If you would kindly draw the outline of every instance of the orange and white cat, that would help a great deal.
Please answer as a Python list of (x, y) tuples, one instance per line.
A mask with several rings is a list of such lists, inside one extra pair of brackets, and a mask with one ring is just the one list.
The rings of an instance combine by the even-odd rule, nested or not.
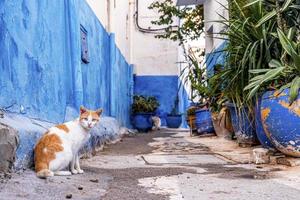
[[(88, 140), (90, 136), (90, 131), (99, 121), (102, 109), (97, 110), (95, 111), (89, 110), (81, 106), (80, 109), (80, 116), (73, 121), (67, 122), (63, 124), (58, 125), (49, 129), (42, 137), (38, 142), (35, 147), (34, 152), (35, 170), (38, 177), (43, 178), (50, 177), (56, 175), (65, 176), (75, 174), (80, 174), (84, 172), (80, 167), (79, 160), (78, 152)], [(70, 171), (64, 171), (68, 166), (70, 167)]]

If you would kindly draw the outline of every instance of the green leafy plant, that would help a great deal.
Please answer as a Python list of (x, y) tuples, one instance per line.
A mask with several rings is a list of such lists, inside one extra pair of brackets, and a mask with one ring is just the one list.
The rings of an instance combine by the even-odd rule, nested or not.
[[(276, 56), (272, 56), (272, 59), (268, 61), (269, 68), (265, 69), (252, 69), (248, 71), (253, 75), (248, 84), (244, 89), (247, 94), (247, 99), (252, 99), (258, 92), (273, 89), (281, 89), (290, 88), (290, 101), (291, 103), (297, 98), (300, 85), (300, 53), (299, 49), (300, 23), (300, 0), (287, 0), (283, 1), (277, 0), (272, 1), (263, 1), (264, 8), (267, 12), (259, 21), (256, 25), (257, 28), (263, 27), (268, 23), (274, 23), (273, 31), (270, 34), (274, 41), (274, 47), (277, 47), (277, 52)], [(256, 1), (251, 4), (256, 4), (259, 2)]]
[(227, 45), (224, 50), (226, 53), (226, 61), (223, 70), (215, 75), (212, 79), (220, 81), (214, 85), (215, 91), (221, 89), (223, 94), (222, 95), (223, 101), (229, 100), (234, 103), (238, 108), (246, 105), (252, 106), (252, 99), (247, 99), (247, 94), (244, 90), (252, 76), (249, 70), (268, 68), (268, 64), (272, 58), (280, 55), (280, 49), (277, 48), (276, 39), (272, 35), (276, 21), (270, 21), (262, 26), (256, 27), (256, 25), (267, 12), (263, 7), (262, 1), (260, 1), (255, 4), (251, 4), (245, 5), (246, 1), (239, 1), (233, 0), (229, 2), (229, 8), (224, 7), (230, 11), (230, 15), (229, 19), (224, 18), (219, 22), (226, 26), (226, 31), (219, 34), (227, 41)]
[[(191, 53), (187, 56), (188, 60), (188, 64), (181, 72), (181, 77), (183, 81), (183, 84), (190, 88), (191, 94), (191, 100), (195, 103), (197, 103), (199, 108), (206, 106), (210, 107), (212, 111), (216, 111), (220, 110), (221, 103), (219, 101), (222, 94), (219, 89), (218, 84), (220, 80), (216, 79), (216, 76), (210, 77), (207, 75), (207, 71), (205, 66), (203, 63), (201, 64), (193, 53)], [(215, 65), (214, 68), (215, 74), (219, 73), (223, 67), (222, 65)]]
[(194, 54), (190, 53), (187, 57), (188, 58), (188, 62), (186, 67), (181, 71), (181, 75), (183, 78), (184, 84), (188, 84), (190, 86), (191, 92), (191, 99), (193, 102), (196, 98), (197, 99), (197, 103), (204, 104), (208, 103), (209, 97), (209, 88), (207, 82), (207, 77), (206, 68), (202, 66), (201, 68), (201, 65)]
[[(159, 38), (170, 39), (174, 41), (179, 41), (181, 44), (187, 40), (191, 40), (198, 39), (201, 33), (203, 33), (204, 24), (203, 19), (203, 5), (199, 5), (195, 7), (180, 7), (176, 6), (173, 0), (165, 0), (163, 1), (156, 1), (152, 3), (149, 7), (149, 9), (156, 10), (160, 15), (157, 20), (152, 21), (152, 25), (153, 24), (164, 27), (164, 32), (157, 34), (156, 37)], [(177, 21), (174, 21), (175, 20), (181, 21), (181, 26), (175, 25), (174, 26), (174, 22), (177, 24)]]
[[(226, 60), (224, 68), (211, 79), (220, 80), (215, 84), (211, 84), (215, 90), (222, 90), (221, 98), (225, 101), (228, 100), (234, 103), (238, 107), (248, 106), (251, 111), (254, 100), (257, 94), (270, 88), (274, 88), (289, 82), (291, 77), (287, 72), (292, 70), (294, 74), (296, 70), (289, 68), (284, 71), (282, 66), (288, 65), (291, 61), (291, 55), (294, 55), (294, 61), (296, 52), (291, 51), (290, 45), (282, 45), (290, 42), (284, 38), (284, 34), (289, 40), (292, 35), (295, 40), (299, 34), (299, 24), (300, 20), (299, 9), (299, 0), (256, 0), (252, 1), (238, 0), (231, 0), (229, 3), (229, 8), (223, 7), (231, 12), (229, 19), (224, 18), (219, 22), (226, 26), (226, 31), (219, 33), (227, 42), (227, 46), (224, 50), (226, 53)], [(278, 29), (282, 30), (281, 34), (278, 34)], [(290, 54), (286, 51), (290, 49)]]
[(151, 96), (147, 97), (140, 95), (136, 95), (133, 97), (132, 112), (133, 114), (140, 113), (151, 113), (156, 111), (156, 110), (159, 106), (160, 105), (156, 97)]
[(283, 48), (283, 55), (285, 56), (280, 59), (282, 60), (276, 60), (274, 59), (269, 62), (270, 69), (251, 70), (250, 72), (256, 75), (255, 77), (251, 79), (249, 85), (244, 89), (250, 91), (248, 94), (248, 98), (252, 98), (257, 92), (261, 87), (268, 88), (272, 87), (273, 88), (282, 88), (280, 89), (290, 88), (290, 95), (289, 93), (291, 103), (297, 98), (300, 85), (300, 42), (295, 42), (291, 39), (295, 37), (293, 33), (292, 27), (286, 36), (283, 31), (279, 29), (277, 31), (278, 37)]

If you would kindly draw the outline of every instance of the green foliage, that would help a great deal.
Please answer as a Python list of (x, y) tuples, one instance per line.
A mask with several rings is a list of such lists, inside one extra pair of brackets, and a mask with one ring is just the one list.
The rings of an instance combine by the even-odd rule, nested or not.
[(181, 115), (181, 113), (179, 113), (179, 108), (178, 110), (179, 103), (179, 99), (178, 95), (177, 95), (174, 101), (174, 104), (170, 113), (168, 114), (170, 115), (174, 115), (172, 116), (177, 115)]
[(188, 116), (192, 116), (196, 114), (196, 110), (199, 109), (198, 107), (194, 106), (193, 107), (189, 107), (187, 110), (186, 115)]
[(274, 56), (268, 63), (269, 69), (251, 70), (249, 71), (253, 76), (246, 87), (244, 89), (247, 93), (247, 98), (250, 99), (254, 97), (260, 90), (264, 91), (268, 89), (275, 89), (282, 88), (280, 89), (290, 88), (290, 101), (291, 103), (297, 98), (300, 86), (300, 44), (299, 40), (300, 32), (299, 25), (300, 19), (299, 0), (289, 0), (281, 1), (278, 0), (274, 1), (264, 1), (264, 5), (268, 11), (259, 21), (256, 25), (257, 28), (262, 27), (269, 22), (274, 23), (274, 27), (268, 36), (274, 40), (274, 46), (280, 50), (278, 55)]
[[(219, 101), (222, 94), (220, 88), (216, 87), (220, 81), (216, 76), (208, 77), (205, 65), (201, 66), (194, 54), (191, 53), (187, 56), (188, 60), (188, 64), (181, 72), (181, 77), (184, 84), (190, 87), (191, 91), (191, 100), (195, 103), (197, 103), (201, 106), (209, 105), (212, 110), (215, 111), (220, 109), (222, 103)], [(219, 65), (214, 65), (215, 74), (217, 74), (221, 71), (223, 66)]]
[[(300, 62), (299, 57), (298, 47), (296, 40), (296, 34), (299, 38), (299, 23), (300, 19), (299, 8), (294, 6), (299, 5), (299, 0), (268, 0), (245, 1), (232, 0), (229, 2), (230, 14), (230, 18), (220, 21), (228, 28), (225, 32), (221, 33), (228, 42), (225, 50), (227, 55), (226, 61), (224, 69), (213, 78), (221, 81), (213, 87), (222, 89), (223, 93), (222, 98), (227, 99), (233, 102), (239, 107), (246, 105), (252, 106), (253, 98), (262, 91), (273, 89), (289, 84), (298, 76), (296, 72)], [(293, 85), (298, 83), (297, 78)], [(293, 90), (297, 89), (295, 85)], [(297, 1), (297, 4), (292, 3)]]
[(197, 103), (203, 104), (207, 102), (208, 102), (209, 94), (209, 88), (207, 84), (207, 80), (206, 71), (205, 67), (201, 67), (200, 64), (194, 54), (190, 54), (186, 57), (188, 58), (187, 66), (181, 71), (181, 75), (185, 84), (190, 84), (191, 92), (191, 99), (192, 101), (197, 98), (198, 98), (198, 102)]
[[(174, 41), (179, 41), (181, 45), (185, 41), (189, 39), (193, 40), (198, 39), (201, 33), (203, 33), (204, 24), (203, 19), (203, 6), (201, 5), (194, 7), (178, 7), (175, 5), (173, 0), (166, 0), (162, 1), (157, 1), (152, 3), (149, 7), (149, 9), (153, 9), (157, 11), (160, 15), (158, 19), (152, 22), (153, 24), (165, 27), (165, 32), (155, 36), (158, 38), (170, 39)], [(182, 25), (178, 26), (178, 25), (174, 26), (174, 22), (177, 23), (177, 20), (181, 20)]]
[(147, 97), (140, 95), (135, 95), (133, 98), (132, 111), (133, 114), (140, 113), (151, 113), (156, 111), (156, 110), (159, 106), (160, 105), (158, 101), (155, 97), (151, 96)]
[[(290, 87), (290, 100), (291, 104), (297, 97), (300, 86), (300, 49), (296, 47), (298, 46), (299, 48), (300, 44), (299, 42), (298, 44), (290, 39), (284, 34), (282, 30), (278, 29), (277, 31), (279, 40), (283, 48), (283, 54), (285, 57), (281, 61), (277, 60), (271, 60), (269, 64), (270, 69), (251, 71), (249, 72), (257, 75), (251, 79), (249, 85), (244, 89), (250, 91), (248, 94), (248, 98), (252, 98), (255, 93), (257, 93), (258, 89), (264, 86), (264, 85), (268, 86), (272, 85), (272, 87), (277, 88), (284, 86), (284, 88)], [(289, 38), (293, 38), (291, 34)], [(290, 28), (289, 32), (292, 30)]]

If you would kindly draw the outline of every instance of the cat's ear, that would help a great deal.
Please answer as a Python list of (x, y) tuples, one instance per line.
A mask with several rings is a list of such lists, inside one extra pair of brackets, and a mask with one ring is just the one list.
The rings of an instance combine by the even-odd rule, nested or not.
[(98, 115), (99, 116), (102, 114), (103, 110), (104, 109), (99, 108), (101, 109), (98, 109), (95, 111)]
[(82, 114), (86, 112), (87, 112), (87, 110), (84, 106), (80, 106), (80, 114)]

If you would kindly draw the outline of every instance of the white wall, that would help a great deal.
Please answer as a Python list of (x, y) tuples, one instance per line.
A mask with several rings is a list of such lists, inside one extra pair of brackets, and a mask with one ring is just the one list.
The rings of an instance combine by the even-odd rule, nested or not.
[(100, 21), (107, 31), (115, 34), (116, 43), (128, 62), (131, 62), (130, 47), (129, 43), (130, 39), (130, 15), (134, 14), (129, 10), (130, 6), (130, 0), (86, 0)]
[[(178, 57), (178, 43), (165, 39), (160, 39), (154, 38), (155, 34), (143, 33), (139, 31), (136, 25), (135, 19), (133, 17), (132, 38), (132, 45), (133, 63), (136, 65), (135, 72), (138, 75), (178, 75), (179, 70), (177, 65)], [(162, 27), (156, 27), (150, 22), (158, 18), (158, 13), (152, 10), (148, 9), (149, 5), (155, 0), (139, 0), (139, 25), (144, 28), (150, 27), (153, 29)], [(135, 0), (132, 6), (136, 7)]]
[(107, 31), (108, 29), (108, 2), (111, 0), (86, 0), (87, 2), (90, 6), (102, 24), (106, 29)]
[[(136, 9), (136, 0), (86, 0), (108, 32), (115, 33), (116, 43), (128, 62), (134, 64), (134, 70), (137, 75), (178, 75), (179, 70), (177, 65), (178, 57), (178, 43), (167, 40), (161, 40), (154, 38), (154, 34), (143, 33), (138, 30), (134, 16)], [(141, 27), (148, 28), (148, 27), (155, 28), (159, 28), (150, 23), (152, 20), (157, 19), (158, 13), (148, 9), (148, 6), (156, 0), (139, 0), (139, 22)]]
[[(205, 27), (206, 35), (205, 40), (206, 46), (205, 44), (206, 53), (210, 53), (213, 49), (217, 48), (224, 40), (214, 38), (212, 37), (214, 36), (207, 32), (213, 27), (213, 33), (217, 33), (223, 30), (224, 26), (220, 23), (216, 23), (215, 21), (223, 19), (217, 14), (221, 15), (228, 19), (228, 13), (226, 9), (221, 6), (223, 5), (227, 6), (228, 4), (227, 0), (206, 0), (204, 4), (204, 13)], [(216, 36), (218, 35), (213, 35)]]

